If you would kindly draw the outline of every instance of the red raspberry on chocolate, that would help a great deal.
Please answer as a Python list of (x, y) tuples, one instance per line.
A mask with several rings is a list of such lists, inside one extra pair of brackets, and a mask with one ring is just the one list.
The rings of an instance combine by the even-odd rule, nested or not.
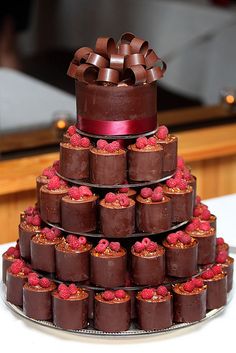
[(61, 283), (58, 287), (58, 291), (60, 291), (68, 288), (67, 287), (64, 283)]
[(146, 147), (148, 143), (148, 141), (146, 137), (141, 137), (137, 138), (136, 142), (136, 146), (138, 149), (142, 149)]
[(146, 300), (151, 299), (152, 299), (154, 294), (154, 290), (151, 288), (146, 288), (141, 291), (141, 295), (142, 299), (148, 299)]
[(209, 269), (205, 271), (201, 274), (201, 277), (204, 279), (212, 279), (214, 276), (214, 271), (213, 273), (212, 269)]
[(49, 168), (44, 169), (42, 173), (42, 175), (48, 177), (46, 178), (50, 179), (54, 176), (56, 175), (56, 171), (55, 168), (51, 167), (47, 167)]
[(112, 141), (111, 144), (110, 144), (114, 152), (117, 151), (121, 150), (120, 149), (120, 145), (119, 141)]
[(187, 181), (190, 181), (192, 176), (191, 175), (190, 171), (186, 168), (185, 168), (183, 172), (183, 179)]
[(33, 215), (27, 215), (25, 219), (25, 220), (28, 225), (32, 225)]
[(25, 275), (29, 275), (31, 273), (31, 269), (29, 267), (25, 266), (22, 268), (23, 275), (24, 274)]
[(105, 149), (108, 144), (108, 142), (106, 140), (100, 139), (98, 140), (96, 146), (97, 144), (97, 149), (104, 150), (105, 150)]
[(78, 238), (74, 235), (70, 234), (66, 237), (66, 240), (69, 244), (74, 240)]
[(51, 230), (45, 234), (46, 239), (49, 241), (53, 241), (57, 238), (56, 237), (55, 233)]
[(41, 224), (41, 217), (40, 216), (36, 214), (36, 215), (33, 216), (32, 221), (32, 225), (37, 226), (39, 227)]
[(55, 235), (57, 237), (61, 236), (61, 232), (62, 234), (61, 230), (55, 227), (52, 227), (51, 230)]
[(39, 285), (43, 288), (49, 288), (51, 284), (50, 280), (48, 278), (44, 277), (40, 279), (39, 280)]
[(216, 259), (216, 263), (220, 263), (221, 264), (225, 263), (226, 260), (228, 256), (226, 251), (221, 251), (217, 254)]
[(168, 291), (166, 287), (161, 285), (161, 286), (158, 287), (156, 291), (157, 295), (160, 295), (164, 297), (165, 296), (168, 294)]
[(31, 286), (35, 286), (39, 285), (39, 279), (37, 275), (38, 274), (35, 274), (31, 276), (28, 276), (28, 282)]
[(73, 283), (71, 283), (68, 288), (69, 288), (70, 293), (71, 295), (75, 295), (77, 292), (77, 288), (75, 284)]
[(69, 243), (69, 244), (72, 249), (75, 250), (79, 249), (79, 248), (81, 245), (78, 239), (78, 238), (74, 239)]
[(198, 194), (195, 199), (195, 204), (198, 205), (201, 203), (201, 198)]
[(152, 146), (156, 146), (157, 142), (156, 138), (154, 137), (149, 137), (148, 140), (148, 145)]
[(211, 268), (215, 276), (216, 275), (223, 273), (222, 272), (222, 266), (220, 265), (215, 265)]
[(196, 225), (192, 222), (193, 223), (189, 223), (186, 227), (187, 228), (185, 228), (187, 232), (192, 232), (196, 230), (197, 229)]
[(122, 187), (124, 188), (119, 188), (118, 192), (123, 193), (128, 193), (129, 189), (128, 187)]
[(210, 223), (206, 221), (202, 222), (201, 222), (199, 226), (199, 229), (203, 231), (209, 231), (211, 228)]
[(200, 288), (203, 287), (204, 283), (201, 278), (193, 278), (192, 280), (194, 284), (194, 285), (196, 288)]
[(180, 180), (181, 178), (182, 180), (182, 175), (183, 175), (182, 171), (179, 169), (178, 168), (174, 175), (174, 179)]
[(156, 135), (158, 139), (165, 140), (168, 135), (169, 132), (167, 127), (165, 125), (161, 125), (158, 129)]
[(18, 259), (16, 260), (12, 263), (10, 267), (10, 271), (14, 274), (19, 274), (17, 273), (21, 272), (22, 269), (24, 265), (24, 262), (22, 260)]
[(158, 186), (152, 191), (158, 193), (163, 193), (163, 187), (162, 186)]
[(119, 251), (121, 247), (119, 242), (111, 242), (110, 245), (109, 244), (111, 250), (118, 252)]
[(70, 138), (70, 144), (74, 147), (79, 147), (80, 145), (81, 136), (78, 134), (77, 133), (73, 134)]
[(101, 239), (99, 242), (99, 244), (101, 244), (105, 246), (106, 247), (110, 246), (109, 245), (109, 241), (106, 239)]
[(112, 203), (116, 201), (117, 199), (117, 198), (116, 194), (115, 194), (111, 192), (110, 192), (106, 194), (105, 197), (105, 202), (108, 203)]
[(73, 186), (68, 190), (68, 194), (71, 199), (78, 200), (80, 199), (81, 195), (79, 188), (80, 187), (74, 186)]
[(172, 188), (176, 187), (177, 183), (177, 181), (173, 178), (171, 178), (166, 181), (166, 185), (170, 188)]
[(216, 244), (219, 245), (223, 245), (224, 243), (224, 239), (221, 237), (217, 237), (216, 240)]
[(49, 181), (47, 185), (48, 189), (50, 190), (54, 190), (59, 189), (61, 185), (60, 180), (61, 179), (57, 176), (53, 176)]
[(90, 140), (86, 137), (82, 137), (80, 140), (80, 146), (84, 148), (88, 148), (90, 145)]
[(87, 241), (86, 237), (82, 236), (81, 235), (78, 239), (78, 240), (80, 244), (80, 245), (84, 245), (88, 242)]
[(115, 297), (119, 299), (122, 299), (126, 297), (126, 294), (124, 290), (120, 289), (118, 290), (116, 290), (115, 293)]
[(98, 244), (95, 248), (95, 250), (99, 253), (104, 253), (105, 249), (106, 251), (107, 246), (103, 244)]
[(179, 156), (177, 158), (177, 167), (181, 169), (183, 169), (185, 167), (185, 163), (183, 158)]
[(60, 160), (57, 160), (53, 162), (53, 168), (57, 171), (55, 172), (59, 172), (60, 166)]
[(157, 244), (155, 242), (151, 241), (150, 242), (146, 247), (146, 250), (150, 252), (153, 252), (157, 250)]
[(70, 295), (70, 291), (68, 287), (64, 288), (59, 291), (59, 297), (62, 299), (69, 299)]
[(177, 243), (178, 239), (178, 235), (175, 233), (170, 233), (166, 238), (167, 242), (170, 244), (176, 245), (175, 244)]
[(195, 286), (194, 282), (193, 281), (189, 281), (183, 284), (183, 289), (188, 292), (192, 292), (194, 290)]
[(142, 243), (138, 241), (133, 245), (133, 247), (135, 252), (139, 253), (145, 249), (145, 245)]
[(145, 187), (146, 188), (142, 188), (140, 192), (140, 194), (142, 197), (146, 199), (147, 198), (151, 197), (152, 193), (153, 195), (153, 190), (151, 188)]
[(151, 195), (151, 200), (154, 202), (158, 202), (162, 201), (163, 197), (163, 192), (153, 192), (152, 197)]
[(14, 248), (16, 247), (9, 247), (7, 251), (6, 252), (7, 255), (9, 256), (13, 256), (16, 249)]
[(45, 237), (47, 233), (51, 231), (50, 228), (46, 227), (44, 227), (41, 231), (41, 235), (42, 233)]
[(149, 238), (146, 237), (142, 239), (142, 243), (145, 247), (149, 245), (151, 241)]
[(20, 258), (20, 250), (19, 249), (15, 249), (14, 254), (13, 252), (13, 257), (16, 259)]
[(35, 213), (36, 209), (35, 207), (30, 206), (26, 208), (24, 212), (26, 215), (33, 215)]
[(210, 219), (211, 215), (210, 211), (206, 208), (204, 209), (203, 210), (201, 215), (201, 219), (206, 220), (206, 221)]
[(187, 245), (191, 243), (191, 236), (185, 233), (179, 236), (178, 237), (179, 241), (185, 245)]
[(102, 298), (107, 301), (110, 301), (114, 299), (115, 297), (115, 293), (113, 291), (107, 290), (108, 291), (104, 291), (102, 294)]
[(177, 181), (177, 187), (181, 190), (186, 190), (188, 185), (186, 180), (182, 179), (181, 179)]
[(193, 212), (193, 216), (195, 217), (199, 217), (202, 213), (202, 211), (201, 207), (195, 207)]
[(76, 132), (76, 126), (74, 125), (72, 125), (68, 127), (67, 132), (70, 136), (74, 135)]
[(130, 200), (126, 194), (119, 194), (117, 195), (117, 199), (119, 202), (120, 206), (124, 207), (128, 207), (130, 204)]
[(93, 194), (89, 187), (85, 186), (81, 186), (80, 185), (79, 190), (81, 197), (88, 196), (92, 196)]

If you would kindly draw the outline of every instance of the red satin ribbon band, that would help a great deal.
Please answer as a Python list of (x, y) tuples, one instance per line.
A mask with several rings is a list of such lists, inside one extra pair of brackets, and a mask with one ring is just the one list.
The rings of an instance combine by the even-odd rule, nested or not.
[(83, 117), (79, 115), (78, 118), (78, 128), (83, 131), (94, 134), (101, 135), (129, 135), (143, 133), (150, 131), (155, 130), (157, 126), (157, 119), (156, 115), (151, 117), (148, 117), (137, 120), (133, 120), (111, 121), (105, 121), (91, 120)]

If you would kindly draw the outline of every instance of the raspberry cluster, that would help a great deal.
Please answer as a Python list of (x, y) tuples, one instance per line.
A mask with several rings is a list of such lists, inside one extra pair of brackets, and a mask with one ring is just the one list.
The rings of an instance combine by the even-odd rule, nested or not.
[(201, 219), (202, 220), (208, 221), (209, 220), (211, 216), (211, 212), (209, 211), (208, 206), (201, 203), (201, 204), (196, 205), (193, 212), (193, 216)]
[(157, 186), (153, 191), (150, 187), (145, 187), (141, 189), (140, 194), (144, 199), (149, 199), (154, 202), (158, 202), (163, 200), (163, 195), (164, 197), (163, 190), (162, 186)]
[(219, 251), (216, 256), (215, 262), (218, 264), (224, 264), (226, 261), (228, 257), (227, 251), (223, 250), (221, 251)]
[(55, 167), (51, 166), (46, 168), (45, 168), (42, 173), (42, 175), (47, 177), (47, 179), (51, 179), (52, 177), (56, 175), (56, 171)]
[(121, 148), (119, 141), (116, 140), (111, 142), (110, 143), (103, 139), (99, 139), (97, 142), (96, 146), (98, 150), (102, 150), (107, 152), (110, 153), (114, 153), (120, 150)]
[(126, 292), (124, 290), (120, 289), (114, 291), (112, 290), (108, 290), (104, 291), (101, 295), (103, 299), (107, 301), (111, 301), (115, 299), (124, 299), (126, 296)]
[(152, 297), (158, 296), (165, 297), (168, 293), (168, 291), (166, 287), (162, 285), (160, 285), (160, 286), (155, 289), (156, 288), (146, 288), (142, 290), (140, 294), (141, 294), (142, 299), (144, 299), (149, 300), (154, 298)]
[(85, 245), (87, 244), (87, 240), (84, 236), (80, 236), (79, 239), (77, 236), (70, 234), (66, 237), (66, 241), (70, 246), (73, 250), (77, 250), (81, 248)]
[(136, 139), (136, 143), (135, 144), (136, 148), (140, 149), (144, 149), (146, 147), (156, 146), (157, 144), (157, 140), (156, 138), (152, 136), (153, 137), (146, 138), (148, 137), (140, 137)]
[(178, 231), (175, 233), (170, 233), (166, 238), (167, 242), (171, 245), (176, 245), (178, 242), (183, 244), (186, 245), (190, 244), (192, 240), (191, 236), (186, 233), (183, 231)]
[(122, 193), (115, 194), (115, 193), (110, 192), (106, 194), (104, 199), (105, 201), (105, 203), (114, 203), (118, 204), (123, 207), (128, 207), (130, 204), (130, 200), (128, 196), (126, 194)]
[(100, 253), (104, 253), (106, 251), (110, 252), (112, 251), (116, 252), (120, 251), (121, 247), (121, 246), (119, 242), (110, 242), (106, 239), (101, 239), (95, 248), (96, 252)]
[(41, 218), (39, 214), (40, 213), (35, 212), (35, 213), (31, 215), (27, 215), (25, 218), (26, 224), (29, 225), (40, 227), (42, 222)]
[(191, 293), (195, 288), (202, 288), (204, 285), (204, 283), (202, 279), (200, 278), (192, 278), (192, 279), (184, 283), (183, 286), (184, 291)]
[(56, 190), (67, 186), (67, 183), (63, 180), (59, 178), (59, 177), (55, 175), (55, 176), (52, 177), (49, 181), (47, 185), (47, 188), (50, 190)]
[(152, 241), (148, 238), (143, 238), (141, 242), (140, 241), (136, 241), (134, 245), (133, 244), (133, 248), (136, 253), (140, 253), (144, 250), (146, 250), (148, 252), (155, 252), (158, 248), (158, 247), (157, 243)]
[(168, 129), (165, 125), (161, 125), (161, 127), (160, 125), (156, 133), (156, 137), (161, 140), (165, 140), (167, 137), (169, 133)]
[(218, 265), (215, 265), (205, 271), (201, 274), (201, 278), (206, 280), (211, 279), (218, 275), (223, 273), (223, 270), (221, 265), (220, 264), (216, 264)]
[(74, 136), (72, 135), (76, 134), (76, 126), (74, 125), (70, 125), (72, 126), (69, 126), (66, 132), (69, 136)]
[(38, 286), (42, 288), (49, 288), (51, 284), (51, 281), (47, 278), (45, 277), (39, 278), (38, 274), (34, 272), (30, 272), (28, 276), (28, 281), (29, 285), (34, 286)]
[(78, 200), (82, 199), (84, 197), (89, 197), (93, 195), (93, 194), (90, 188), (86, 186), (82, 186), (76, 187), (78, 186), (73, 186), (68, 190), (68, 194), (71, 199)]
[(68, 286), (63, 283), (61, 283), (57, 288), (59, 296), (62, 299), (69, 299), (71, 295), (76, 295), (78, 291), (78, 289), (74, 283), (72, 283), (69, 285)]
[(9, 268), (9, 271), (13, 274), (18, 275), (16, 274), (22, 273), (24, 275), (28, 275), (31, 271), (31, 269), (27, 266), (26, 265), (24, 261), (19, 259), (16, 259), (11, 265)]
[(186, 179), (182, 178), (171, 178), (166, 181), (166, 183), (167, 187), (172, 189), (176, 189), (174, 188), (185, 191), (188, 187), (188, 183)]
[(17, 243), (15, 247), (12, 247), (14, 246), (8, 248), (6, 252), (6, 255), (11, 258), (15, 259), (19, 259), (20, 257), (20, 253), (19, 246)]
[(75, 133), (70, 137), (70, 144), (74, 147), (79, 147), (86, 148), (90, 147), (91, 143), (89, 139), (90, 138), (85, 137), (81, 137), (79, 134)]
[(54, 227), (50, 228), (46, 227), (41, 230), (41, 234), (49, 241), (53, 241), (57, 239), (57, 238), (61, 236), (61, 231), (58, 229)]
[(209, 222), (207, 221), (202, 221), (197, 218), (195, 218), (186, 226), (185, 231), (187, 232), (200, 231), (205, 232), (209, 232), (211, 230), (211, 226)]

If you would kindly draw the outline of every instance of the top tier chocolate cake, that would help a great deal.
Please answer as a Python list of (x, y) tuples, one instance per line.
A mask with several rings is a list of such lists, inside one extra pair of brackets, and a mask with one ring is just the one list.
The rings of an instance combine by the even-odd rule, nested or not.
[(148, 42), (135, 36), (134, 34), (125, 32), (116, 44), (113, 38), (105, 37), (99, 37), (96, 42), (95, 49), (84, 47), (77, 50), (71, 63), (68, 70), (68, 75), (75, 79), (77, 111), (77, 127), (84, 132), (99, 135), (130, 135), (144, 133), (154, 131), (157, 126), (157, 92), (156, 81), (162, 77), (166, 69), (166, 65), (149, 46)]

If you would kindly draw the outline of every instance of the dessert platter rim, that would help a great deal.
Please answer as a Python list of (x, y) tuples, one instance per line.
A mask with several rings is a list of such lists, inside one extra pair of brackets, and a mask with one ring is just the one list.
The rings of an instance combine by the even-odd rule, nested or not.
[(6, 290), (6, 286), (1, 282), (1, 291), (0, 289), (2, 299), (6, 306), (11, 309), (14, 313), (40, 326), (46, 327), (50, 329), (54, 329), (71, 334), (79, 335), (83, 336), (83, 335), (92, 337), (101, 336), (109, 338), (110, 337), (120, 337), (125, 338), (137, 336), (159, 335), (163, 334), (167, 334), (173, 331), (190, 327), (195, 325), (200, 324), (214, 317), (222, 312), (225, 308), (232, 298), (232, 295), (228, 294), (227, 299), (227, 304), (219, 308), (208, 311), (205, 317), (199, 321), (188, 323), (182, 323), (174, 324), (170, 327), (165, 329), (157, 330), (151, 330), (147, 331), (139, 329), (132, 324), (129, 330), (120, 332), (107, 332), (99, 331), (90, 326), (86, 328), (79, 330), (66, 330), (55, 326), (52, 322), (36, 320), (26, 316), (21, 308), (15, 305), (8, 302), (5, 294)]
[(112, 140), (123, 139), (121, 140), (135, 139), (139, 137), (151, 136), (157, 132), (157, 128), (149, 132), (137, 134), (131, 135), (100, 135), (88, 133), (79, 129), (80, 128), (76, 127), (76, 131), (80, 134), (87, 137), (91, 138), (104, 139)]
[(173, 176), (176, 173), (171, 173), (171, 174), (160, 179), (152, 181), (148, 181), (133, 183), (119, 184), (105, 185), (99, 184), (95, 184), (90, 182), (77, 179), (73, 179), (67, 178), (63, 176), (58, 172), (56, 172), (57, 175), (64, 180), (73, 184), (75, 184), (92, 187), (93, 188), (110, 189), (123, 188), (130, 187), (128, 188), (142, 187), (154, 185), (162, 182), (165, 181)]

